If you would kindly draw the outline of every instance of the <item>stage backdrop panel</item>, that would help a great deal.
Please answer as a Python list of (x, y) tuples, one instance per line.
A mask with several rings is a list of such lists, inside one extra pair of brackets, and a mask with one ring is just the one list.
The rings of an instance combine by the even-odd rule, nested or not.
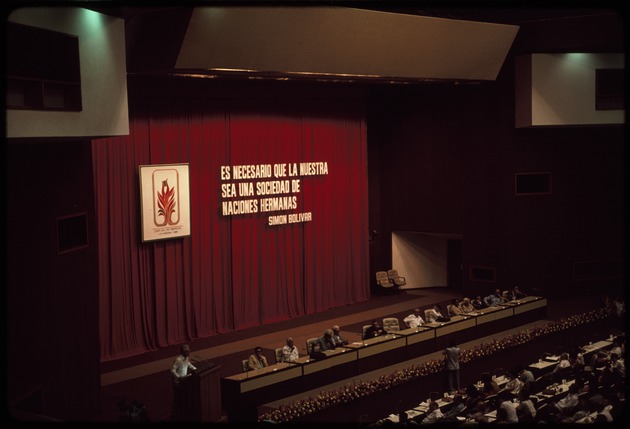
[[(101, 361), (117, 359), (195, 339), (288, 319), (369, 299), (366, 124), (362, 103), (355, 99), (263, 99), (187, 98), (143, 96), (131, 103), (130, 136), (93, 140), (93, 158), (98, 217)], [(146, 164), (189, 164), (190, 236), (147, 242), (142, 242), (138, 167)]]

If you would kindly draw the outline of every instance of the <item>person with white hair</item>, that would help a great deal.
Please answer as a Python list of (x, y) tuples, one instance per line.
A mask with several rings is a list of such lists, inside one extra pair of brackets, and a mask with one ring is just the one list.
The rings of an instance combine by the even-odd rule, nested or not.
[(282, 349), (282, 362), (295, 362), (299, 357), (299, 353), (297, 348), (294, 344), (294, 341), (292, 337), (288, 337), (286, 341), (286, 345)]
[(327, 350), (333, 350), (337, 347), (333, 339), (333, 330), (331, 329), (326, 329), (324, 332), (323, 336), (320, 337), (318, 343), (319, 341), (319, 352), (323, 352)]
[(337, 348), (338, 347), (347, 345), (350, 342), (344, 338), (343, 337), (340, 332), (340, 328), (338, 325), (334, 325), (332, 328), (333, 333), (332, 336), (334, 342)]
[(464, 297), (460, 303), (459, 306), (461, 310), (464, 314), (470, 313), (475, 311), (475, 309), (471, 302), (470, 298), (466, 297)]

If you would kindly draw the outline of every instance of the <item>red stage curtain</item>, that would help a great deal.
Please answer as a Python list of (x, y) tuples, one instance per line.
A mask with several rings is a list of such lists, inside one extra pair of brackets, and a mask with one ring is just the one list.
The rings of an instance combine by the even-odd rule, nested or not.
[[(140, 97), (130, 106), (130, 135), (93, 140), (93, 150), (99, 255), (101, 361), (130, 356), (195, 339), (283, 320), (369, 299), (367, 192), (367, 154), (365, 117), (362, 104), (355, 100), (246, 100)], [(327, 162), (329, 174), (299, 177), (302, 190), (297, 194), (297, 208), (291, 211), (222, 216), (220, 166), (314, 162)], [(190, 178), (191, 236), (143, 243), (141, 239), (138, 165), (188, 162)], [(273, 226), (268, 225), (268, 215), (311, 212), (313, 221)]]

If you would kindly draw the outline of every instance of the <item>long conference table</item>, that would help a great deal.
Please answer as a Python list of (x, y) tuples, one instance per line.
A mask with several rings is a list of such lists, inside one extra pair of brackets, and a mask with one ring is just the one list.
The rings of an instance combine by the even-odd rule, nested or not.
[(324, 359), (312, 359), (307, 356), (300, 357), (293, 363), (279, 363), (260, 369), (221, 378), (221, 401), (230, 421), (251, 421), (257, 418), (257, 406), (359, 375), (386, 366), (409, 360), (444, 349), (451, 343), (459, 344), (546, 318), (547, 301), (544, 297), (529, 296), (522, 299), (451, 318), (448, 322), (427, 323), (417, 328), (409, 328), (385, 335), (353, 343), (324, 352), (328, 356)]

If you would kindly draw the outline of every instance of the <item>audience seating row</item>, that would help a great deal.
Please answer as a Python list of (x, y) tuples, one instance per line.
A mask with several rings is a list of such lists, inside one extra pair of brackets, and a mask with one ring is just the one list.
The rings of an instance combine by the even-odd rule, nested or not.
[[(621, 404), (617, 402), (617, 393), (624, 391), (625, 378), (609, 380), (604, 379), (606, 367), (592, 367), (585, 365), (583, 371), (560, 372), (554, 371), (560, 360), (560, 355), (544, 352), (539, 360), (530, 364), (527, 369), (538, 374), (537, 379), (525, 388), (536, 409), (535, 416), (519, 416), (519, 422), (554, 423), (591, 423), (601, 421), (609, 421), (620, 414)], [(455, 421), (463, 424), (485, 422), (505, 422), (505, 418), (500, 407), (507, 382), (513, 374), (508, 374), (504, 368), (496, 368), (490, 372), (501, 390), (498, 394), (489, 394), (482, 399), (485, 409), (467, 406), (457, 413)], [(429, 413), (429, 404), (436, 402), (441, 412), (446, 413), (452, 408), (456, 393), (468, 401), (470, 387), (456, 392), (432, 392), (427, 399), (410, 409), (389, 415), (371, 426), (386, 425), (403, 421), (413, 424), (422, 423)], [(580, 350), (585, 361), (593, 361), (596, 354), (610, 350), (614, 343), (619, 344), (612, 335), (606, 339), (583, 345)], [(578, 387), (571, 388), (576, 383), (579, 387), (578, 402), (562, 412), (555, 404), (567, 395), (570, 389), (578, 390)], [(481, 379), (473, 386), (479, 390), (482, 384)], [(520, 398), (515, 396), (512, 401), (517, 404)], [(620, 335), (619, 339), (625, 341), (625, 335)]]

